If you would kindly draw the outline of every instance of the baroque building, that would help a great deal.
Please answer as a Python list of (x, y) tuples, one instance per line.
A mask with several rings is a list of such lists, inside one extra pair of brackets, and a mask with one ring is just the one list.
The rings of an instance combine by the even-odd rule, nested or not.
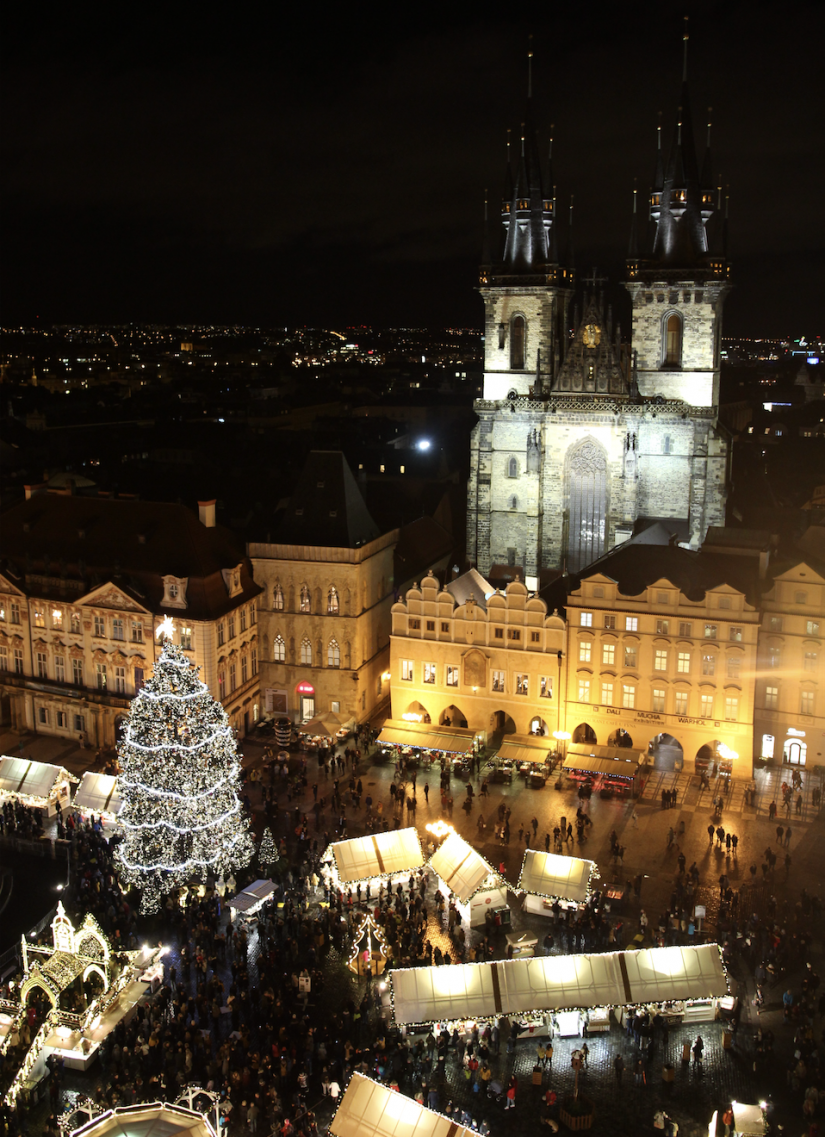
[(641, 226), (635, 201), (625, 284), (632, 303), (632, 342), (628, 348), (600, 294), (596, 272), (587, 280), (581, 316), (574, 312), (572, 336), (569, 331), (576, 279), (572, 261), (572, 220), (567, 262), (560, 254), (551, 162), (542, 167), (530, 98), (517, 163), (508, 162), (501, 204), (497, 257), (486, 241), (478, 288), (485, 305), (484, 387), (475, 409), (479, 420), (472, 434), (468, 494), (467, 555), (483, 575), (497, 565), (519, 566), (529, 588), (536, 589), (543, 570), (581, 570), (650, 521), (662, 521), (683, 546), (698, 549), (710, 525), (724, 525), (730, 441), (718, 421), (721, 318), (730, 275), (713, 184), (709, 135), (701, 170), (697, 162), (685, 75), (668, 161), (664, 163), (660, 129), (654, 178), (648, 206), (649, 226)]

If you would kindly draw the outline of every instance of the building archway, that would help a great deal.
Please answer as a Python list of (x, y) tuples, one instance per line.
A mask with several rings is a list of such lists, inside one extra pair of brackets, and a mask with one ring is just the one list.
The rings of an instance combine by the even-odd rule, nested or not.
[(530, 735), (548, 736), (550, 732), (547, 724), (544, 719), (539, 716), (534, 716), (530, 722), (529, 731)]
[(699, 775), (705, 775), (709, 778), (721, 773), (727, 761), (726, 756), (728, 749), (721, 740), (716, 739), (698, 749), (695, 759), (695, 772)]
[(623, 728), (618, 728), (608, 737), (607, 746), (623, 748), (633, 748), (633, 740), (630, 734)]
[(456, 727), (467, 727), (466, 715), (456, 706), (451, 704), (441, 713), (438, 724)]
[(406, 721), (410, 721), (427, 723), (431, 723), (431, 717), (426, 708), (418, 701), (411, 702), (401, 717)]
[(665, 771), (681, 772), (684, 765), (684, 755), (682, 746), (676, 738), (666, 733), (662, 733), (655, 736), (648, 744), (648, 752), (653, 758), (654, 769)]
[(783, 763), (797, 766), (804, 766), (806, 762), (807, 746), (806, 742), (798, 738), (787, 738), (784, 744), (783, 751)]
[(571, 741), (576, 744), (588, 743), (597, 744), (597, 737), (595, 732), (591, 726), (587, 723), (581, 723), (573, 730)]
[(514, 721), (504, 710), (493, 711), (490, 720), (490, 734), (507, 734), (516, 733), (516, 726)]

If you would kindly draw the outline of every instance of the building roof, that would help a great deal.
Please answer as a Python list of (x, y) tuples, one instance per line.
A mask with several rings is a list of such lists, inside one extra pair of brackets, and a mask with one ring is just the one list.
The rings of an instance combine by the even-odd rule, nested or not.
[(324, 547), (355, 548), (368, 543), (381, 535), (379, 528), (371, 516), (343, 452), (314, 450), (310, 452), (276, 533), (276, 542), (283, 544)]
[(700, 602), (709, 590), (727, 584), (732, 588), (745, 594), (750, 603), (755, 603), (758, 596), (758, 567), (749, 559), (686, 550), (675, 546), (661, 546), (639, 545), (626, 542), (592, 564), (571, 580), (571, 592), (578, 588), (582, 580), (598, 575), (604, 575), (615, 581), (624, 596), (637, 596), (659, 580), (667, 579), (689, 599)]
[(446, 589), (455, 599), (458, 606), (465, 604), (471, 597), (484, 612), (487, 608), (487, 599), (495, 590), (494, 586), (487, 581), (474, 567), (469, 570), (447, 584)]

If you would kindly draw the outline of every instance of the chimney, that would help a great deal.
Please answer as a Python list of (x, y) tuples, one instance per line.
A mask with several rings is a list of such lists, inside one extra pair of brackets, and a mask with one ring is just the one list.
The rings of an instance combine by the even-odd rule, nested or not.
[(216, 526), (216, 498), (208, 501), (198, 501), (199, 513), (199, 520), (205, 527), (212, 528)]

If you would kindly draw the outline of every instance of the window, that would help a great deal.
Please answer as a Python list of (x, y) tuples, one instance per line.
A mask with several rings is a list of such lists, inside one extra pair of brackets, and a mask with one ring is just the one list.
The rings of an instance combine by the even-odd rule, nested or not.
[(117, 666), (115, 669), (115, 690), (117, 694), (126, 694), (126, 674), (125, 667)]
[(217, 646), (223, 646), (225, 641), (225, 632), (223, 622), (219, 622), (217, 625)]
[(743, 628), (731, 626), (729, 630), (729, 639), (733, 642), (742, 642), (743, 636)]
[(241, 633), (245, 632), (247, 628), (247, 616), (246, 609), (242, 608), (239, 612), (239, 619), (240, 629)]
[(519, 315), (513, 318), (511, 325), (510, 354), (510, 370), (523, 370), (525, 366), (525, 335), (526, 327), (524, 317)]
[(652, 704), (653, 712), (661, 714), (665, 712), (665, 702), (666, 694), (664, 689), (658, 688), (654, 688), (652, 694)]
[(712, 653), (703, 653), (702, 658), (702, 674), (705, 676), (714, 676), (716, 669), (716, 656)]
[(114, 617), (112, 623), (112, 638), (116, 640), (125, 641), (125, 627), (124, 620), (118, 617)]
[(806, 624), (806, 634), (810, 636), (819, 636), (820, 632), (820, 625), (818, 621), (808, 620)]
[(553, 698), (553, 681), (552, 677), (542, 676), (540, 678), (540, 697), (547, 698)]
[(420, 630), (421, 624), (420, 619), (414, 618), (409, 618), (408, 625), (408, 630)]
[(529, 692), (529, 675), (517, 674), (515, 684), (515, 693), (518, 695), (522, 695), (527, 696)]
[(682, 327), (681, 317), (676, 313), (671, 313), (665, 320), (664, 364), (668, 366), (678, 366), (681, 361)]
[(143, 628), (142, 621), (132, 621), (131, 628), (131, 639), (133, 643), (141, 643), (143, 640)]
[(803, 591), (797, 591), (794, 598), (796, 604), (803, 605), (807, 603), (807, 592)]
[(689, 622), (680, 622), (679, 627), (679, 635), (683, 637), (690, 638), (692, 637), (692, 624)]
[(97, 688), (104, 691), (107, 687), (107, 665), (104, 663), (96, 663), (96, 676)]
[(614, 630), (616, 626), (616, 619), (615, 615), (604, 615), (604, 629)]
[(426, 623), (426, 630), (429, 632), (435, 632), (435, 620), (427, 620)]
[(309, 613), (311, 609), (310, 593), (307, 584), (302, 584), (300, 592), (300, 611), (303, 613)]
[(219, 671), (218, 676), (218, 696), (219, 700), (224, 700), (226, 693), (226, 686), (225, 671)]
[(608, 681), (603, 681), (601, 685), (601, 700), (603, 705), (612, 706), (613, 702), (613, 683)]
[(765, 691), (765, 697), (764, 701), (765, 709), (774, 710), (778, 710), (778, 687), (772, 686), (766, 686)]
[(55, 665), (55, 680), (61, 683), (65, 682), (65, 658), (62, 656), (56, 656), (54, 661)]
[(494, 630), (494, 638), (499, 639), (503, 639), (504, 629), (500, 627), (496, 627)]
[(251, 627), (255, 627), (257, 620), (257, 612), (256, 603), (251, 603), (249, 610), (249, 622)]
[(668, 655), (667, 650), (661, 649), (656, 649), (654, 657), (654, 669), (658, 671), (667, 671), (667, 657)]
[(46, 708), (42, 706), (38, 708), (38, 720), (40, 724), (47, 725), (49, 720), (48, 712)]
[(33, 621), (35, 627), (45, 628), (45, 613), (43, 609), (35, 609), (33, 613)]
[(540, 643), (540, 633), (537, 631), (531, 631), (530, 638), (532, 643)]
[(84, 681), (83, 670), (83, 661), (79, 659), (72, 659), (72, 670), (73, 684), (77, 686), (83, 686)]
[(686, 674), (690, 672), (690, 652), (679, 652), (677, 656), (677, 673)]
[(8, 650), (6, 646), (0, 644), (0, 671), (8, 671)]
[(803, 664), (804, 670), (809, 671), (814, 671), (817, 669), (818, 653), (814, 651), (808, 651), (804, 653)]
[(327, 614), (339, 614), (339, 599), (337, 591), (335, 587), (331, 586), (328, 593)]
[(47, 656), (45, 652), (39, 651), (36, 654), (36, 669), (38, 677), (43, 679), (47, 678)]
[(625, 620), (625, 630), (628, 631), (634, 632), (638, 631), (638, 618), (629, 616)]
[(63, 627), (63, 610), (55, 608), (52, 612), (52, 627), (57, 630), (61, 630)]
[(180, 647), (185, 650), (192, 650), (192, 646), (193, 632), (191, 626), (181, 626), (180, 631)]
[(812, 691), (801, 691), (800, 708), (800, 712), (805, 715), (813, 715), (815, 706), (815, 693)]
[(625, 646), (624, 651), (624, 667), (627, 669), (635, 669), (637, 665), (637, 650), (635, 646)]
[(592, 627), (593, 623), (593, 614), (590, 612), (580, 612), (580, 625), (583, 627)]
[(763, 734), (762, 739), (761, 757), (764, 759), (771, 759), (774, 757), (775, 739), (773, 735), (767, 734)]
[(590, 641), (582, 641), (579, 645), (579, 661), (589, 663), (591, 660), (592, 645)]
[(167, 594), (169, 598), (173, 600), (177, 598), (178, 594), (178, 584), (175, 582), (167, 582)]
[(304, 638), (301, 643), (300, 654), (300, 660), (301, 664), (312, 665), (312, 645), (308, 638)]
[(508, 629), (508, 638), (513, 641), (520, 641), (521, 637), (521, 633), (520, 629), (510, 628), (512, 629)]
[(236, 665), (234, 661), (230, 663), (228, 671), (228, 694), (232, 694), (236, 689), (237, 684)]
[(656, 631), (658, 635), (669, 635), (669, 620), (657, 620), (656, 627)]
[(241, 681), (244, 685), (248, 680), (248, 656), (245, 654), (241, 656)]
[(6, 607), (5, 602), (0, 602), (0, 622), (6, 622)]
[(737, 696), (726, 696), (725, 703), (725, 717), (727, 721), (736, 721), (738, 717), (739, 700)]
[(578, 684), (578, 700), (581, 702), (589, 702), (590, 698), (590, 680), (580, 678)]
[(446, 671), (446, 685), (457, 687), (459, 682), (459, 668), (456, 666), (447, 666)]
[(500, 670), (492, 670), (492, 692), (504, 692), (505, 686), (505, 672)]
[(623, 685), (622, 692), (622, 705), (624, 708), (633, 709), (635, 706), (635, 687), (628, 685)]
[(616, 645), (612, 643), (606, 643), (602, 645), (602, 661), (603, 665), (611, 666), (615, 666), (615, 659)]
[(436, 663), (425, 663), (423, 669), (423, 683), (435, 684), (436, 680)]
[(779, 668), (781, 663), (781, 650), (777, 647), (768, 647), (768, 667), (774, 669)]
[(702, 694), (700, 697), (700, 713), (702, 718), (712, 718), (713, 714), (713, 694)]
[(781, 616), (771, 616), (769, 619), (769, 627), (772, 632), (782, 632), (783, 620)]
[(441, 633), (449, 634), (450, 628), (449, 622), (441, 621)]
[(284, 611), (284, 595), (282, 587), (278, 584), (276, 584), (273, 591), (273, 610), (278, 611)]
[(716, 624), (704, 624), (704, 638), (709, 639), (716, 639), (717, 637), (718, 628)]
[(250, 653), (251, 674), (254, 676), (256, 675), (258, 670), (257, 663), (257, 647), (252, 647)]
[(508, 476), (515, 479), (518, 475), (518, 465), (517, 460), (514, 456), (510, 456), (508, 463)]
[[(19, 607), (19, 603), (16, 601), (11, 601), (10, 608), (10, 623), (15, 624), (20, 624)], [(73, 620), (74, 622), (74, 615)]]
[(68, 729), (68, 714), (64, 711), (58, 710), (56, 713), (56, 719), (57, 727), (61, 729)]
[(21, 648), (14, 647), (13, 651), (14, 673), (22, 675), (24, 670), (23, 663), (23, 652)]
[(401, 676), (402, 680), (412, 682), (413, 680), (413, 673), (414, 669), (412, 660), (401, 660), (402, 673)]
[(227, 621), (227, 637), (230, 641), (235, 638), (236, 632), (234, 614), (228, 616)]
[(74, 730), (79, 733), (85, 733), (85, 716), (81, 714), (74, 714)]
[(726, 662), (726, 673), (728, 678), (733, 679), (739, 679), (741, 670), (741, 660), (739, 656), (729, 656)]
[(679, 692), (677, 691), (675, 695), (675, 713), (678, 715), (687, 715), (688, 711), (688, 696), (687, 692)]

